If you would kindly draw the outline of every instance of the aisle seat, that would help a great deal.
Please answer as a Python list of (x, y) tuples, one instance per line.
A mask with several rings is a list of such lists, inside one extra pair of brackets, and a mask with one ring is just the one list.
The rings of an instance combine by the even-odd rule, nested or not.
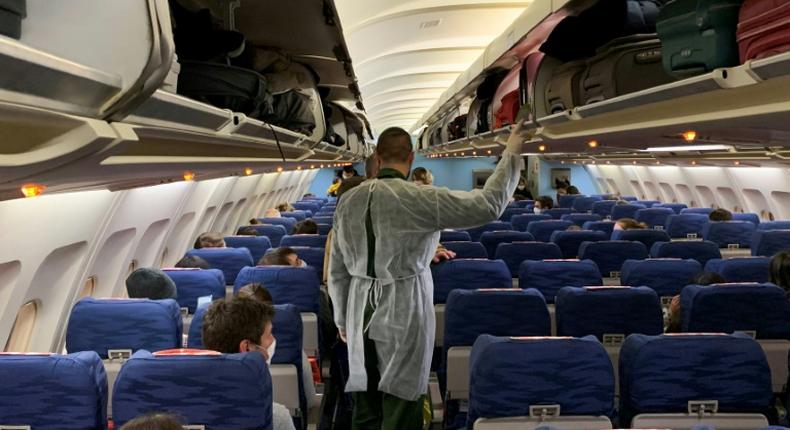
[(587, 197), (579, 194), (566, 194), (558, 196), (557, 205), (558, 208), (565, 208), (569, 209), (573, 207), (573, 202), (580, 197)]
[(569, 208), (555, 207), (544, 212), (547, 214), (553, 218), (551, 219), (559, 220), (565, 215), (573, 214), (573, 210)]
[(702, 235), (703, 239), (709, 241), (716, 243), (721, 248), (730, 249), (749, 248), (752, 237), (756, 229), (756, 225), (748, 221), (718, 221), (707, 224), (703, 230)]
[(457, 242), (443, 242), (442, 244), (446, 249), (455, 253), (457, 258), (470, 259), (483, 259), (488, 258), (488, 254), (484, 245), (479, 242), (463, 241)]
[(634, 218), (637, 211), (646, 208), (644, 205), (632, 203), (621, 205), (617, 204), (612, 207), (612, 210), (610, 215), (612, 220), (618, 220), (624, 218)]
[(450, 230), (442, 230), (440, 233), (440, 243), (448, 242), (467, 241), (471, 241), (471, 238), (468, 232), (464, 231)]
[(638, 200), (633, 203), (638, 204), (640, 204), (644, 206), (646, 207), (644, 208), (651, 208), (654, 206), (661, 204), (661, 202), (657, 200)]
[(757, 227), (758, 230), (790, 230), (790, 221), (765, 221), (760, 223)]
[(476, 242), (480, 240), (480, 236), (485, 232), (490, 231), (503, 231), (512, 230), (512, 226), (510, 222), (497, 221), (493, 221), (477, 227), (464, 230), (469, 233), (471, 240)]
[(653, 206), (653, 208), (668, 208), (672, 209), (675, 213), (676, 214), (680, 214), (682, 210), (687, 208), (688, 206), (686, 204), (680, 203), (661, 203)]
[(660, 207), (648, 207), (636, 211), (635, 216), (636, 221), (645, 223), (650, 229), (659, 230), (664, 230), (668, 217), (675, 214), (674, 210), (670, 208)]
[(650, 249), (650, 258), (669, 258), (694, 259), (704, 266), (709, 260), (722, 258), (719, 248), (715, 243), (708, 241), (685, 241), (681, 242), (659, 242), (654, 244)]
[(706, 214), (686, 213), (680, 213), (682, 214), (672, 215), (667, 218), (665, 230), (672, 239), (697, 239), (702, 237), (703, 230), (711, 222)]
[(181, 268), (163, 268), (163, 272), (172, 279), (176, 286), (177, 295), (176, 300), (181, 308), (187, 310), (188, 314), (194, 314), (199, 298), (206, 296), (211, 296), (212, 301), (224, 298), (226, 293), (224, 276), (221, 270), (217, 269)]
[(574, 199), (571, 207), (575, 212), (584, 213), (590, 213), (593, 207), (593, 204), (598, 201), (602, 201), (602, 197), (584, 196), (580, 196)]
[(560, 220), (569, 221), (581, 227), (587, 222), (601, 221), (602, 217), (596, 214), (582, 213), (571, 213), (573, 214), (563, 215)]
[(300, 234), (298, 235), (287, 235), (282, 237), (280, 244), (281, 247), (302, 247), (325, 248), (327, 240), (327, 235), (309, 234)]
[[(620, 274), (622, 266), (625, 261), (630, 259), (637, 260), (644, 260), (648, 257), (647, 249), (642, 242), (610, 240), (611, 241), (589, 242), (582, 243), (579, 249), (579, 256), (581, 259), (594, 261), (599, 269), (602, 277), (615, 278), (620, 278)], [(600, 284), (586, 284), (589, 285), (602, 285)]]
[(728, 282), (751, 282), (764, 283), (769, 282), (770, 268), (770, 258), (766, 257), (737, 257), (728, 259), (713, 259), (708, 261), (705, 267), (705, 271), (718, 273)]
[(329, 233), (332, 229), (332, 225), (328, 224), (324, 224), (318, 223), (317, 226), (319, 235), (328, 235)]
[(623, 264), (621, 271), (621, 283), (625, 285), (646, 286), (654, 290), (667, 306), (671, 298), (680, 293), (684, 286), (688, 285), (702, 270), (702, 266), (698, 261), (691, 259), (667, 258), (649, 258), (644, 260), (626, 260)]
[(671, 239), (667, 232), (665, 231), (646, 229), (632, 229), (630, 230), (614, 230), (611, 236), (611, 240), (621, 240), (641, 242), (648, 250), (657, 242), (669, 242)]
[(562, 288), (568, 286), (574, 286), (581, 287), (591, 285), (601, 285), (603, 281), (597, 265), (591, 260), (564, 259), (560, 260), (525, 261), (521, 263), (519, 274), (519, 287), (524, 288), (534, 288), (540, 291), (548, 303), (554, 303), (557, 292)]
[(319, 284), (323, 283), (324, 267), (324, 260), (326, 255), (325, 248), (321, 247), (294, 246), (290, 248), (296, 252), (298, 257), (306, 263), (309, 267), (313, 268), (318, 279)]
[(283, 225), (263, 224), (257, 224), (249, 226), (258, 232), (259, 236), (265, 236), (270, 240), (273, 247), (279, 247), (280, 245), (281, 238), (285, 236), (291, 230), (287, 230)]
[(733, 213), (731, 218), (735, 221), (748, 221), (752, 223), (757, 227), (760, 223), (760, 218), (758, 214), (754, 213)]
[(683, 214), (701, 214), (707, 216), (709, 216), (711, 212), (712, 213), (714, 209), (712, 208), (693, 208), (695, 207), (690, 208), (682, 209), (680, 213)]
[(535, 241), (534, 237), (530, 233), (508, 230), (510, 231), (488, 231), (481, 234), (479, 242), (485, 247), (487, 256), (493, 259), (496, 253), (497, 248), (499, 244), (504, 243)]
[(536, 241), (545, 242), (550, 242), (551, 236), (554, 231), (563, 231), (574, 225), (571, 221), (553, 220), (543, 220), (541, 221), (533, 221), (528, 224), (526, 231), (534, 237)]
[(307, 201), (299, 201), (301, 202), (296, 202), (292, 204), (293, 208), (299, 210), (310, 211), (310, 215), (308, 217), (317, 212), (321, 209), (321, 204)]
[(495, 259), (504, 261), (510, 271), (513, 278), (518, 278), (519, 274), (519, 268), (522, 262), (528, 260), (558, 259), (562, 259), (562, 252), (558, 245), (553, 243), (531, 241), (529, 242), (521, 242), (505, 243), (499, 244), (495, 255)]
[(515, 208), (509, 208), (505, 209), (499, 219), (501, 221), (507, 222), (511, 222), (511, 220), (515, 215), (532, 214), (534, 209), (528, 208), (523, 208), (517, 207)]
[(751, 244), (751, 252), (753, 256), (764, 256), (771, 257), (781, 251), (790, 251), (790, 229), (786, 230), (761, 230), (754, 233)]
[(286, 233), (292, 232), (297, 222), (295, 218), (285, 217), (264, 217), (257, 220), (263, 224), (276, 225), (282, 225), (285, 229)]
[(599, 231), (583, 230), (569, 231), (554, 231), (550, 237), (550, 241), (556, 244), (561, 250), (563, 259), (578, 258), (580, 245), (585, 242), (595, 242), (607, 240), (608, 238), (605, 233)]
[(240, 271), (245, 267), (254, 265), (252, 254), (247, 248), (202, 248), (189, 250), (185, 256), (194, 256), (199, 257), (205, 260), (210, 264), (212, 268), (222, 270), (226, 284), (233, 284)]
[(588, 221), (583, 224), (582, 228), (585, 230), (601, 231), (605, 233), (607, 239), (610, 239), (614, 230), (615, 221)]
[(271, 242), (268, 237), (262, 236), (248, 236), (242, 235), (240, 236), (228, 236), (224, 237), (225, 242), (227, 247), (234, 248), (247, 248), (250, 252), (254, 263), (258, 262), (272, 246)]
[(596, 214), (604, 218), (611, 217), (612, 212), (612, 208), (617, 204), (617, 200), (603, 200), (594, 202), (591, 209), (591, 214)]
[(294, 211), (288, 211), (282, 212), (280, 213), (282, 217), (286, 217), (295, 219), (297, 222), (305, 220), (307, 218), (307, 214), (303, 211), (296, 210)]
[[(318, 224), (324, 224), (333, 225), (334, 221), (334, 217), (332, 216), (320, 216), (316, 215), (311, 218), (311, 219)], [(289, 232), (291, 231), (293, 230), (289, 230)]]
[(526, 231), (529, 224), (534, 221), (541, 221), (552, 220), (552, 216), (545, 214), (525, 214), (523, 215), (516, 215), (511, 218), (511, 223), (514, 230), (519, 231)]

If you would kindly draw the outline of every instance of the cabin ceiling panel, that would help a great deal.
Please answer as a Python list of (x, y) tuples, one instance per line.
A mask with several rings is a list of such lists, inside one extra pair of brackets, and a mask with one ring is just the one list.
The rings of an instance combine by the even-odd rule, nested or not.
[[(469, 1), (435, 0), (336, 0), (336, 4), (367, 112), (377, 133), (389, 126), (398, 126), (408, 129), (431, 107), (439, 97), (484, 51), (488, 44), (513, 22), (532, 0), (473, 0)], [(400, 102), (392, 107), (387, 101)]]

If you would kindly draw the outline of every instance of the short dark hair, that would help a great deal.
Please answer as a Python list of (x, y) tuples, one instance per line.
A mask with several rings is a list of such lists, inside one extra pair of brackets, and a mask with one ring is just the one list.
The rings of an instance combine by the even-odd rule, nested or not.
[(293, 229), (292, 234), (300, 235), (301, 234), (318, 234), (318, 229), (317, 224), (314, 220), (310, 219), (306, 219), (297, 223), (296, 224)]
[(383, 131), (379, 136), (376, 148), (376, 152), (383, 162), (406, 162), (413, 150), (411, 139), (411, 135), (403, 129), (398, 127), (390, 127)]
[(536, 202), (538, 202), (541, 204), (541, 208), (545, 209), (549, 209), (553, 208), (553, 200), (551, 197), (547, 196), (539, 196)]
[(691, 283), (697, 285), (708, 285), (725, 283), (728, 281), (719, 274), (715, 272), (703, 271), (692, 278)]
[(287, 260), (287, 256), (292, 254), (296, 254), (296, 252), (293, 248), (287, 247), (280, 247), (272, 249), (265, 254), (260, 260), (258, 264), (262, 266), (267, 266), (290, 265), (289, 261)]
[(580, 194), (580, 193), (577, 187), (571, 185), (567, 187), (567, 194), (572, 195), (576, 195)]
[(180, 268), (191, 268), (210, 269), (211, 265), (204, 259), (198, 256), (185, 256), (175, 264), (175, 267)]
[(223, 247), (225, 244), (224, 240), (221, 234), (213, 232), (204, 232), (198, 237), (197, 241), (200, 245), (200, 248)]
[(338, 201), (342, 195), (359, 185), (363, 183), (367, 179), (360, 176), (355, 176), (350, 178), (343, 180), (341, 185), (338, 188), (336, 193)]
[(790, 291), (790, 252), (786, 251), (780, 251), (771, 258), (770, 265), (770, 282), (771, 282), (781, 287), (787, 291)]
[(154, 268), (139, 268), (131, 273), (127, 278), (125, 282), (128, 294), (130, 298), (146, 298), (151, 300), (174, 299), (177, 297), (177, 290), (174, 281), (161, 270)]
[(712, 211), (709, 215), (709, 219), (712, 221), (729, 221), (733, 219), (731, 212), (725, 209), (719, 208)]
[(243, 298), (248, 298), (257, 300), (269, 304), (273, 304), (273, 298), (269, 290), (264, 287), (262, 283), (249, 283), (240, 288), (236, 293), (234, 297)]
[(205, 348), (227, 354), (240, 352), (239, 345), (244, 339), (257, 344), (265, 330), (266, 325), (274, 319), (274, 309), (271, 305), (249, 298), (236, 297), (230, 300), (222, 299), (216, 301), (211, 304), (204, 317), (202, 329), (202, 339)]
[(119, 430), (183, 430), (183, 425), (178, 418), (173, 415), (162, 413), (154, 413), (135, 418), (123, 425)]
[(254, 227), (250, 226), (240, 226), (235, 234), (239, 235), (254, 236), (259, 236), (258, 232)]

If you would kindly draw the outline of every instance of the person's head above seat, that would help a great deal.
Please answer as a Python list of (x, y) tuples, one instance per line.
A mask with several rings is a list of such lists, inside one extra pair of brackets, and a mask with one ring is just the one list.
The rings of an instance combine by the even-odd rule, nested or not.
[(275, 208), (270, 208), (266, 210), (264, 214), (264, 218), (277, 218), (281, 217), (280, 211), (279, 211)]
[(222, 248), (226, 247), (226, 245), (223, 237), (221, 234), (213, 232), (203, 232), (197, 239), (195, 249), (206, 248)]
[(290, 212), (294, 210), (293, 206), (292, 206), (288, 203), (281, 203), (277, 205), (275, 209), (279, 211), (280, 212)]
[(352, 177), (359, 176), (357, 171), (355, 170), (353, 166), (348, 165), (343, 167), (341, 175), (342, 179), (348, 179)]
[(258, 232), (254, 227), (250, 226), (242, 226), (237, 229), (236, 235), (245, 236), (259, 236)]
[(127, 278), (125, 282), (129, 298), (142, 298), (154, 300), (173, 299), (177, 298), (177, 290), (174, 281), (161, 270), (153, 268), (139, 268), (131, 273)]
[(710, 221), (731, 221), (733, 218), (732, 213), (725, 209), (719, 208), (712, 211), (709, 215)]
[(539, 196), (535, 201), (533, 209), (534, 213), (539, 214), (553, 208), (553, 201), (551, 197), (545, 196)]
[(433, 177), (430, 171), (423, 167), (418, 167), (413, 170), (412, 175), (412, 181), (418, 184), (425, 185), (433, 185)]
[(614, 230), (630, 230), (647, 229), (648, 227), (646, 223), (636, 221), (635, 219), (629, 218), (621, 218), (616, 221), (614, 226)]
[(162, 413), (154, 413), (135, 418), (123, 425), (119, 430), (183, 430), (183, 424), (173, 415)]
[(272, 306), (256, 299), (236, 297), (230, 300), (222, 299), (213, 302), (207, 310), (203, 320), (202, 331), (202, 339), (205, 348), (227, 354), (256, 351), (261, 353), (269, 362), (274, 353), (275, 338), (272, 334), (272, 324), (275, 312)]
[(313, 235), (318, 234), (318, 228), (317, 224), (314, 220), (310, 219), (306, 219), (295, 224), (293, 229), (292, 234), (297, 235)]
[(267, 252), (261, 259), (258, 264), (261, 266), (282, 266), (305, 267), (306, 263), (300, 259), (294, 249), (289, 247), (278, 247), (280, 248), (275, 248)]
[(268, 304), (273, 305), (273, 298), (269, 290), (260, 283), (251, 283), (243, 286), (236, 292), (235, 297), (242, 298), (247, 298), (257, 300)]
[(780, 251), (774, 255), (770, 261), (770, 266), (769, 281), (783, 288), (788, 293), (790, 293), (790, 252), (786, 251)]
[(396, 170), (407, 176), (411, 170), (411, 166), (414, 160), (414, 154), (412, 146), (411, 135), (400, 127), (390, 127), (382, 132), (379, 136), (375, 152), (375, 156), (381, 169), (388, 168)]
[(580, 193), (580, 192), (576, 186), (570, 185), (569, 185), (566, 190), (566, 193), (569, 195), (579, 195)]
[(175, 268), (192, 268), (207, 269), (211, 269), (211, 265), (204, 259), (198, 256), (185, 256), (175, 264)]
[(709, 271), (703, 271), (694, 276), (690, 282), (690, 284), (699, 285), (707, 285), (727, 283), (726, 279), (718, 273)]

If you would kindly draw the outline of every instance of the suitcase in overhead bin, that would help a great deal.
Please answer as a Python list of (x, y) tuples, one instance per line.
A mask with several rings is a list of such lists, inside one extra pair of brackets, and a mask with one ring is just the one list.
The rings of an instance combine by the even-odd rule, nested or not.
[(568, 110), (580, 105), (581, 101), (580, 96), (580, 80), (583, 73), (586, 69), (586, 60), (579, 60), (562, 64), (554, 69), (550, 78), (545, 87), (545, 96), (546, 110), (548, 114), (554, 114)]
[(521, 106), (520, 102), (521, 98), (520, 89), (516, 89), (506, 94), (502, 99), (500, 107), (495, 114), (495, 128), (498, 128), (514, 124), (518, 115)]
[(528, 55), (523, 62), (521, 67), (519, 79), (520, 99), (520, 104), (528, 109), (529, 114), (527, 119), (531, 120), (535, 118), (535, 97), (534, 93), (539, 69), (545, 54), (541, 52), (537, 51)]
[(251, 70), (236, 67), (218, 63), (183, 61), (181, 65), (177, 88), (178, 94), (221, 108), (243, 113), (251, 117), (259, 117), (273, 113), (273, 95), (269, 92), (266, 80), (263, 76)]
[(740, 60), (742, 63), (753, 59), (759, 59), (790, 51), (790, 0), (745, 0), (740, 10), (737, 31), (737, 39)]
[(599, 54), (587, 61), (588, 65), (581, 79), (581, 100), (583, 104), (593, 103), (664, 84), (675, 80), (663, 69), (661, 43), (655, 34), (629, 36), (617, 39), (599, 49)]
[(656, 27), (662, 44), (663, 62), (665, 70), (677, 78), (683, 78), (709, 72), (717, 68), (735, 66), (739, 64), (738, 47), (736, 40), (736, 30), (742, 0), (675, 0), (668, 3), (661, 9)]
[(316, 120), (312, 108), (312, 100), (310, 96), (297, 90), (292, 90), (273, 95), (273, 110), (269, 113), (255, 116), (267, 123), (288, 129), (303, 134), (310, 135), (316, 127)]
[(22, 21), (26, 16), (26, 0), (0, 0), (0, 35), (7, 36), (18, 40), (21, 36), (21, 25)]
[(466, 137), (467, 125), (467, 120), (468, 114), (464, 114), (456, 117), (448, 126), (448, 130), (449, 136), (451, 141), (461, 139)]
[(478, 98), (474, 98), (470, 105), (466, 120), (466, 136), (470, 137), (478, 134), (478, 128), (479, 116), (482, 104), (482, 100)]
[(452, 122), (460, 113), (459, 108), (455, 108), (444, 115), (440, 121), (441, 125), (441, 139), (442, 143), (446, 143), (450, 141), (455, 140), (451, 137), (449, 128)]
[(493, 124), (493, 119), (492, 102), (497, 89), (502, 81), (509, 72), (508, 70), (500, 70), (488, 75), (476, 90), (476, 97), (470, 106), (467, 121), (467, 136), (472, 136), (490, 131)]

